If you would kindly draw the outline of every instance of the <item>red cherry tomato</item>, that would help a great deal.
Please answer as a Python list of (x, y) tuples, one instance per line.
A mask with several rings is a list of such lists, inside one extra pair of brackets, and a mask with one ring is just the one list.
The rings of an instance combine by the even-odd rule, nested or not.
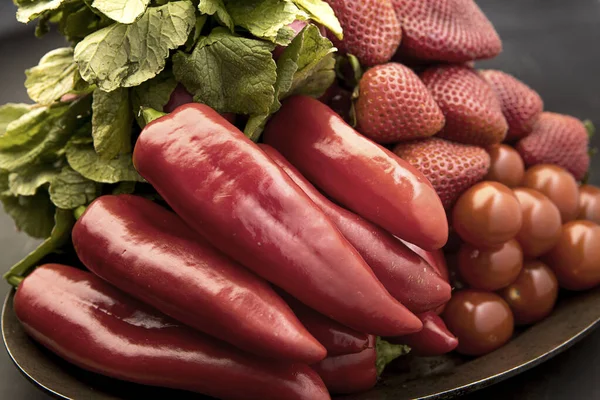
[(579, 208), (579, 189), (574, 177), (567, 171), (559, 166), (547, 164), (541, 164), (529, 168), (525, 173), (522, 185), (539, 191), (548, 197), (559, 209), (563, 223), (570, 221), (576, 218)]
[(443, 314), (443, 318), (449, 330), (457, 337), (459, 342), (456, 351), (462, 354), (477, 356), (485, 354), (497, 349), (510, 340), (514, 330), (514, 321), (512, 313), (507, 303), (497, 294), (478, 290), (464, 290), (455, 293), (447, 305)]
[(524, 256), (530, 258), (535, 258), (540, 256), (550, 250), (556, 243), (560, 237), (562, 226), (560, 212), (554, 203), (542, 193), (532, 189), (526, 188), (515, 188), (514, 192), (520, 202), (522, 211), (522, 226), (516, 238), (522, 248)]
[(600, 225), (600, 188), (590, 185), (582, 185), (579, 189), (580, 196), (579, 199), (579, 214), (577, 219), (584, 220), (590, 220)]
[(512, 310), (515, 319), (515, 323), (520, 325), (531, 324), (540, 321), (550, 314), (556, 302), (558, 291), (558, 282), (555, 275), (549, 267), (538, 260), (526, 262), (515, 282), (502, 290), (501, 294)]
[(487, 150), (490, 156), (491, 162), (488, 173), (484, 179), (487, 180), (499, 182), (509, 187), (515, 187), (520, 185), (523, 179), (525, 171), (524, 163), (519, 153), (512, 147), (504, 144), (500, 144), (492, 147)]
[(513, 238), (521, 228), (522, 219), (520, 204), (513, 192), (507, 187), (497, 182), (483, 181), (473, 186), (461, 195), (452, 211), (452, 221), (454, 229), (463, 240), (477, 247), (496, 247)]
[(510, 240), (497, 249), (480, 249), (468, 244), (463, 244), (458, 254), (458, 268), (460, 276), (464, 282), (473, 288), (478, 289), (492, 291), (498, 290), (514, 282), (521, 270), (523, 265), (523, 254), (520, 246), (516, 240)]
[(585, 290), (600, 284), (600, 226), (590, 221), (575, 220), (563, 225), (562, 233), (555, 247), (542, 258), (554, 271), (561, 287), (571, 290)]

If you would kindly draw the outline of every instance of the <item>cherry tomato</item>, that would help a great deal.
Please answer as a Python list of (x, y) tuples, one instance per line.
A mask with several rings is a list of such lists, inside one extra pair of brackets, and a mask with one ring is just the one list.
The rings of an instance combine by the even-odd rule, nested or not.
[(562, 225), (560, 212), (554, 203), (546, 196), (540, 192), (529, 188), (517, 188), (513, 190), (521, 205), (522, 213), (522, 226), (516, 238), (522, 248), (524, 256), (530, 258), (536, 258), (550, 250), (556, 243), (560, 237)]
[(473, 186), (461, 195), (453, 209), (452, 218), (453, 227), (461, 238), (477, 247), (496, 247), (513, 238), (521, 228), (522, 218), (519, 201), (511, 190), (504, 185), (497, 182), (483, 181)]
[(600, 284), (600, 226), (590, 221), (576, 220), (563, 225), (562, 233), (555, 247), (542, 258), (554, 271), (561, 287), (571, 290), (585, 290)]
[(580, 196), (579, 199), (579, 214), (577, 219), (584, 220), (590, 220), (600, 225), (600, 188), (590, 185), (582, 185), (579, 189)]
[(501, 294), (512, 310), (515, 319), (515, 323), (521, 325), (532, 324), (541, 320), (550, 314), (556, 302), (558, 291), (558, 282), (556, 276), (548, 266), (538, 260), (526, 262), (521, 272), (515, 282), (502, 290)]
[(492, 291), (496, 291), (513, 283), (521, 271), (523, 264), (523, 254), (519, 243), (515, 240), (510, 240), (497, 249), (479, 249), (469, 244), (463, 244), (458, 254), (458, 268), (460, 276), (464, 282), (472, 288)]
[(456, 292), (448, 303), (443, 314), (443, 318), (448, 328), (458, 339), (459, 343), (456, 350), (461, 354), (477, 356), (485, 354), (497, 349), (510, 340), (514, 330), (514, 319), (508, 304), (498, 295), (494, 293), (470, 289)]
[(542, 164), (531, 167), (527, 170), (522, 185), (539, 191), (546, 195), (559, 209), (563, 223), (570, 221), (576, 218), (579, 208), (579, 189), (574, 177), (567, 171), (559, 166), (547, 164)]
[(515, 187), (520, 185), (523, 179), (525, 171), (524, 163), (519, 153), (512, 147), (504, 144), (500, 144), (492, 147), (487, 150), (490, 156), (491, 162), (488, 173), (484, 179), (487, 180), (499, 182), (509, 187)]

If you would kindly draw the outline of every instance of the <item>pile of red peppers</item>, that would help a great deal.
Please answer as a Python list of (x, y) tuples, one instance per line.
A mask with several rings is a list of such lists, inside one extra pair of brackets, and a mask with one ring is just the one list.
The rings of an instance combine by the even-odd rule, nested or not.
[(127, 195), (104, 195), (88, 206), (71, 231), (76, 254), (89, 271), (51, 263), (37, 268), (19, 284), (15, 299), (15, 312), (28, 333), (51, 351), (82, 368), (119, 379), (145, 384), (193, 391), (224, 399), (330, 399), (330, 394), (363, 392), (377, 384), (375, 336), (411, 346), (418, 355), (438, 355), (453, 350), (458, 343), (437, 315), (450, 298), (451, 290), (441, 248), (447, 240), (448, 228), (442, 203), (426, 177), (389, 151), (359, 134), (326, 106), (310, 97), (291, 97), (268, 124), (261, 144), (257, 145), (215, 111), (202, 104), (186, 104), (147, 125), (137, 140), (133, 157), (136, 169), (157, 191), (170, 209), (144, 198)]

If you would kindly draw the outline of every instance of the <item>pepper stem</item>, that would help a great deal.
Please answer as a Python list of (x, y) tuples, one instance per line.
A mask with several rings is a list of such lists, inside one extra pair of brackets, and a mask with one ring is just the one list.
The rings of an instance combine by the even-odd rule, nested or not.
[(24, 278), (19, 276), (13, 275), (10, 276), (6, 278), (6, 279), (9, 284), (14, 287), (17, 288), (24, 279)]
[(148, 124), (155, 120), (167, 115), (166, 113), (158, 111), (152, 108), (146, 107), (142, 107), (141, 109), (141, 113), (144, 120), (146, 124)]

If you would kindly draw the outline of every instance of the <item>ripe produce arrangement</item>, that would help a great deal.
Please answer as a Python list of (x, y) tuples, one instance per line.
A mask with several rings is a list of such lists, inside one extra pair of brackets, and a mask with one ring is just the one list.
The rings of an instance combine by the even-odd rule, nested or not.
[[(600, 285), (600, 189), (587, 184), (592, 124), (545, 109), (536, 90), (503, 71), (475, 69), (473, 62), (497, 56), (503, 48), (498, 34), (473, 0), (149, 0), (130, 2), (115, 0), (35, 2), (16, 0), (20, 22), (38, 21), (36, 35), (42, 36), (54, 24), (71, 45), (50, 52), (28, 71), (25, 85), (34, 104), (8, 104), (0, 107), (0, 201), (19, 229), (45, 242), (4, 275), (15, 288), (15, 313), (29, 335), (57, 355), (82, 368), (122, 380), (201, 393), (224, 399), (328, 399), (331, 395), (359, 393), (376, 386), (386, 365), (408, 352), (424, 358), (455, 352), (470, 357), (491, 353), (512, 339), (516, 326), (532, 325), (551, 314), (561, 289), (582, 291)], [(47, 263), (47, 255), (70, 255), (71, 265)]]

